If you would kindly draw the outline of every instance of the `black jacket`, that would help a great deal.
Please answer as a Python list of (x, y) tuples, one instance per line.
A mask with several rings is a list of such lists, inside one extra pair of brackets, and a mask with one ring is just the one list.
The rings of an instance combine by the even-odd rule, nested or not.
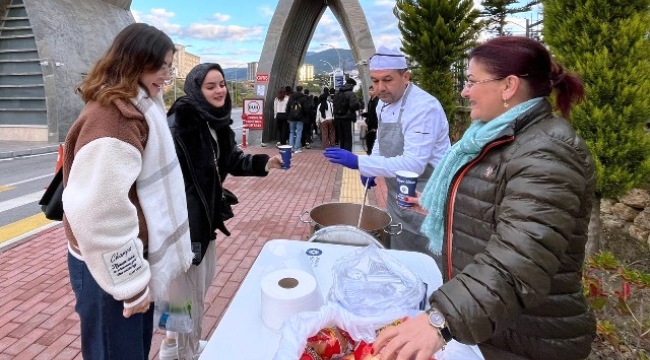
[[(357, 116), (355, 111), (359, 110), (360, 106), (358, 99), (356, 95), (353, 90), (354, 85), (347, 83), (341, 87), (339, 91), (341, 93), (346, 97), (349, 105), (347, 111), (345, 115), (337, 115), (336, 102), (336, 100), (333, 100), (334, 108), (334, 118), (338, 120), (343, 120), (356, 121)], [(337, 93), (335, 97), (339, 94)]]
[[(310, 107), (306, 103), (310, 101), (309, 97), (301, 92), (294, 92), (289, 98), (287, 105), (287, 110), (286, 108), (287, 116), (289, 121), (295, 121), (308, 122), (309, 117), (306, 110)], [(301, 111), (300, 118), (292, 118), (292, 114), (291, 110), (295, 102), (299, 103), (301, 107)]]
[[(184, 178), (188, 209), (190, 234), (195, 255), (194, 264), (200, 263), (210, 242), (216, 238), (216, 228), (227, 235), (231, 235), (225, 226), (222, 214), (226, 200), (222, 186), (228, 173), (237, 176), (264, 176), (268, 174), (265, 169), (269, 156), (264, 154), (253, 155), (245, 154), (236, 146), (235, 135), (230, 126), (224, 126), (216, 132), (217, 140), (212, 137), (207, 123), (192, 106), (182, 104), (173, 108), (168, 119), (169, 125), (175, 144), (177, 153)], [(200, 254), (197, 248), (200, 243)]]
[(376, 110), (378, 103), (379, 99), (376, 95), (375, 97), (370, 99), (368, 105), (368, 112), (364, 113), (366, 120), (367, 130), (369, 131), (378, 129), (378, 119)]
[[(543, 100), (505, 129), (497, 140), (485, 147), (480, 155), (454, 175), (447, 202), (444, 243), (442, 251), (444, 276), (448, 281), (432, 294), (430, 300), (446, 317), (453, 337), (460, 342), (496, 348), (496, 352), (514, 353), (524, 358), (563, 360), (585, 359), (589, 354), (596, 331), (596, 321), (583, 295), (581, 279), (587, 233), (595, 187), (594, 163), (584, 142), (573, 130), (567, 120), (553, 115), (549, 101)], [(486, 360), (508, 358), (497, 354)]]

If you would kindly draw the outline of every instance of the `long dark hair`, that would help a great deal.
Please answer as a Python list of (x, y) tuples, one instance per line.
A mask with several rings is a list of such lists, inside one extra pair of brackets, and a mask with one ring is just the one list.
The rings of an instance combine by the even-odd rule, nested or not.
[(556, 93), (557, 106), (564, 116), (568, 117), (573, 105), (584, 98), (584, 86), (580, 78), (574, 73), (566, 72), (560, 64), (554, 61), (549, 51), (540, 43), (534, 39), (518, 36), (504, 36), (491, 39), (471, 50), (469, 57), (479, 62), (486, 70), (497, 78), (512, 75), (518, 76), (522, 81), (528, 84), (530, 98), (549, 96), (555, 89)]
[(134, 23), (124, 28), (115, 38), (112, 44), (103, 57), (98, 60), (78, 89), (84, 102), (95, 100), (105, 105), (118, 98), (128, 99), (137, 96), (139, 76), (145, 72), (157, 71), (163, 66), (166, 54), (170, 51), (175, 52), (175, 46), (173, 42), (165, 33), (154, 27), (143, 23)]
[(325, 112), (328, 106), (327, 99), (328, 99), (328, 95), (324, 93), (319, 96), (319, 110), (321, 114), (321, 115), (324, 119), (326, 117), (326, 113)]

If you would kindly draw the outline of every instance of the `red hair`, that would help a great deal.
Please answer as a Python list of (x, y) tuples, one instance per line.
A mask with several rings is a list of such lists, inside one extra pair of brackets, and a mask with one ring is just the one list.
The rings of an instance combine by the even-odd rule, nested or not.
[(504, 36), (491, 39), (471, 50), (469, 57), (480, 63), (487, 71), (497, 77), (506, 77), (512, 75), (518, 76), (522, 81), (526, 82), (530, 91), (530, 98), (549, 96), (555, 89), (557, 106), (564, 116), (568, 117), (572, 107), (584, 98), (584, 86), (581, 80), (576, 74), (565, 71), (561, 65), (553, 60), (549, 51), (539, 42), (529, 38), (518, 36)]

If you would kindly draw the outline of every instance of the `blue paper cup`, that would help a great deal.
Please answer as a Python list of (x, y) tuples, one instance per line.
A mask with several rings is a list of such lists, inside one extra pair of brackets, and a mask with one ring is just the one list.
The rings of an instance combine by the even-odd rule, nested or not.
[(405, 197), (412, 197), (416, 195), (416, 189), (418, 174), (414, 172), (405, 170), (400, 170), (396, 172), (397, 190), (397, 202), (400, 207), (404, 207), (406, 208), (414, 206), (414, 205), (405, 201)]
[(291, 164), (292, 146), (288, 145), (281, 145), (277, 148), (279, 148), (279, 152), (282, 158), (283, 163), (282, 168), (283, 169), (289, 169)]

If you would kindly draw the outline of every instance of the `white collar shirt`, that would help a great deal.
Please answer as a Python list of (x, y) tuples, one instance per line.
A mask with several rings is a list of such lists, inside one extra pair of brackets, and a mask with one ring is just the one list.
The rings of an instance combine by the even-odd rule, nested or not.
[(394, 178), (397, 170), (409, 170), (422, 175), (428, 163), (434, 168), (450, 146), (449, 131), (449, 125), (443, 109), (440, 103), (437, 99), (415, 85), (411, 83), (412, 89), (406, 99), (401, 119), (404, 144), (402, 155), (391, 157), (385, 157), (381, 155), (379, 142), (381, 138), (381, 123), (397, 123), (402, 103), (402, 98), (389, 105), (380, 100), (376, 109), (380, 124), (377, 137), (377, 141), (374, 145), (370, 156), (359, 156), (359, 169), (362, 175), (369, 176)]

